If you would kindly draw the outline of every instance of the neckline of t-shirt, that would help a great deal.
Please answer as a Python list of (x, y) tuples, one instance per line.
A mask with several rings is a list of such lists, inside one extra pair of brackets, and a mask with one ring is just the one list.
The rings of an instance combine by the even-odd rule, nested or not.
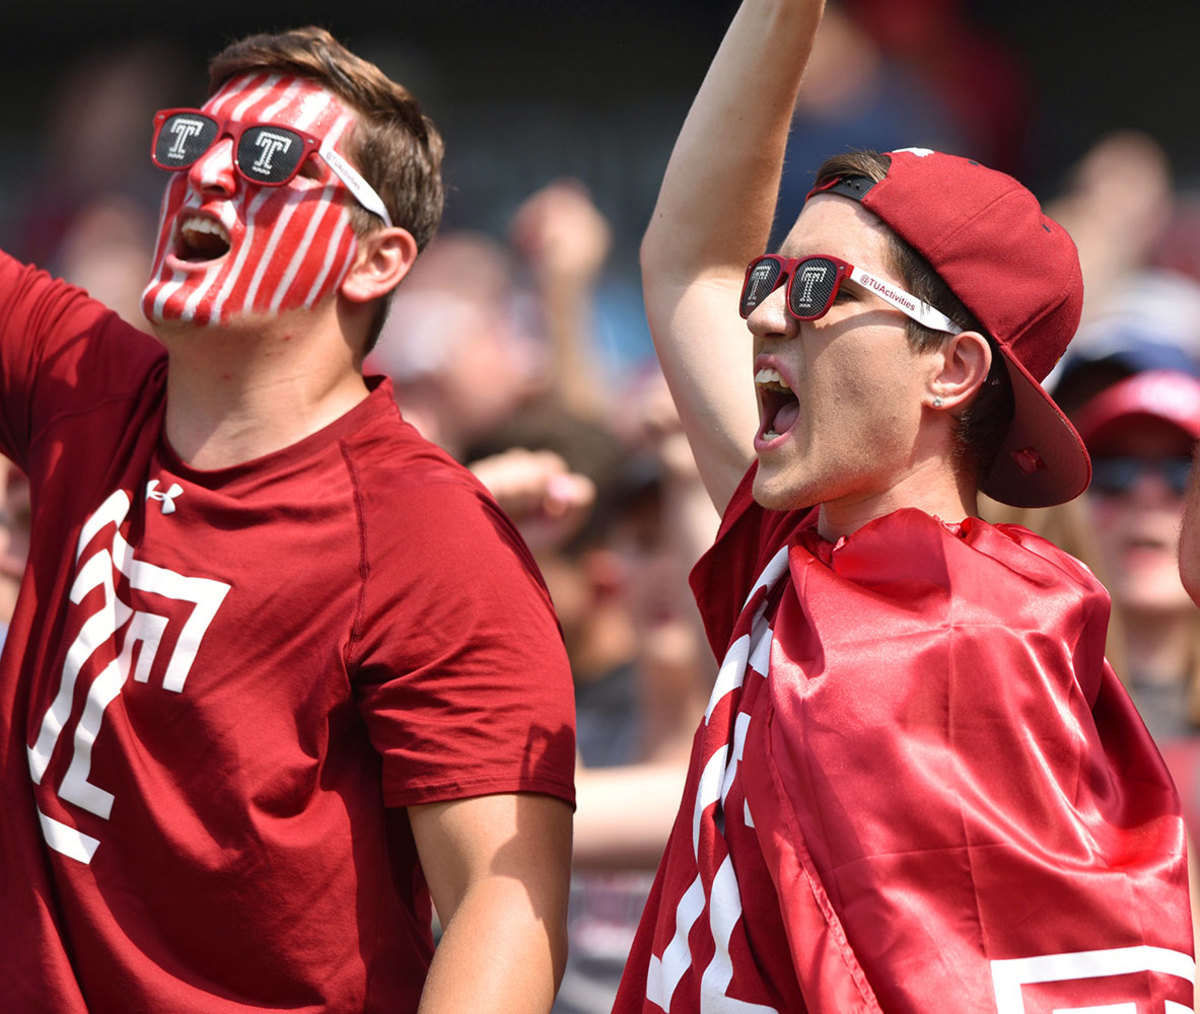
[(836, 540), (831, 540), (820, 534), (817, 527), (820, 512), (811, 509), (793, 534), (792, 541), (806, 549), (813, 557), (828, 565), (835, 554), (854, 544), (876, 536), (878, 529), (893, 526), (902, 519), (916, 520), (921, 524), (929, 523), (959, 541), (965, 540), (981, 519), (969, 515), (958, 521), (949, 522), (918, 507), (899, 507), (887, 513), (872, 519), (848, 535), (839, 536)]
[(371, 418), (396, 409), (390, 382), (386, 377), (372, 376), (364, 378), (368, 388), (368, 396), (347, 412), (319, 430), (286, 447), (254, 459), (224, 468), (209, 470), (195, 468), (182, 460), (167, 439), (165, 432), (161, 435), (160, 450), (167, 468), (172, 474), (206, 488), (215, 489), (248, 478), (258, 480), (271, 474), (288, 471), (300, 463), (324, 452), (350, 433), (358, 430)]

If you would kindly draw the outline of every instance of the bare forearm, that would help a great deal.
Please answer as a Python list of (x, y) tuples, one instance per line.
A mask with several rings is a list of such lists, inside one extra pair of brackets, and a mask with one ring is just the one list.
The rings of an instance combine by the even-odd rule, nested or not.
[(647, 315), (657, 352), (709, 495), (719, 512), (724, 509), (751, 458), (757, 411), (752, 385), (749, 336), (737, 312), (737, 297), (746, 263), (763, 250), (768, 238), (796, 96), (823, 7), (822, 0), (745, 0), (715, 57), (676, 142), (640, 253)]
[(460, 1014), (465, 1011), (495, 1014), (544, 1014), (550, 1010), (563, 971), (566, 955), (565, 920), (555, 919), (553, 925), (541, 920), (531, 907), (528, 893), (519, 881), (493, 882), (463, 898), (440, 942), (428, 976), (419, 1010), (420, 1014)]
[(567, 280), (548, 287), (541, 298), (554, 358), (556, 384), (565, 406), (581, 418), (602, 419), (609, 397), (601, 366), (595, 354), (596, 342), (592, 327), (594, 292), (592, 286), (576, 280)]
[(823, 8), (823, 0), (746, 0), (738, 11), (697, 94), (674, 147), (642, 249), (642, 261), (663, 281), (692, 280), (712, 268), (740, 273), (750, 258), (762, 251), (770, 229), (796, 96)]
[(570, 807), (560, 799), (518, 792), (409, 807), (409, 815), (426, 882), (446, 928), (428, 975), (419, 1010), (423, 1014), (456, 1014), (467, 1011), (489, 1014), (545, 1014), (550, 1008), (565, 964), (572, 816)]

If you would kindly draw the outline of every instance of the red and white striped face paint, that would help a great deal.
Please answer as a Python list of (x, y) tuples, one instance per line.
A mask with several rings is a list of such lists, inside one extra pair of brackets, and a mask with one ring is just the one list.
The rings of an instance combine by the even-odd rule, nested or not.
[[(200, 325), (224, 325), (240, 318), (314, 306), (338, 288), (358, 247), (348, 211), (354, 198), (318, 156), (310, 156), (293, 179), (280, 187), (251, 184), (235, 171), (232, 139), (223, 136), (187, 170), (174, 173), (164, 195), (151, 278), (142, 295), (142, 311), (152, 323), (188, 322)], [(355, 116), (331, 93), (308, 79), (264, 73), (239, 76), (226, 84), (202, 108), (216, 118), (248, 123), (267, 122), (299, 129), (327, 140), (344, 156), (341, 143)]]

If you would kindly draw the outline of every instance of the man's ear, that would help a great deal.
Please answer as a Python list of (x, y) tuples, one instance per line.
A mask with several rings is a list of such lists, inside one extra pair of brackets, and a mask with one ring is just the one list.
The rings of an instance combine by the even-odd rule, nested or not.
[(416, 239), (405, 229), (393, 227), (377, 230), (359, 238), (357, 251), (353, 263), (340, 284), (340, 294), (355, 304), (369, 302), (387, 294), (404, 278), (416, 260), (418, 249)]
[(935, 354), (936, 365), (927, 384), (926, 403), (932, 409), (960, 412), (984, 383), (992, 364), (992, 350), (984, 336), (976, 331), (965, 331), (948, 337)]

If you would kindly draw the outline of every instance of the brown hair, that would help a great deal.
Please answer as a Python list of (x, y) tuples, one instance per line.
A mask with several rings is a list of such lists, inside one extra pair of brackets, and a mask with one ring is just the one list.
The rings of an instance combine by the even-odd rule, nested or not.
[[(350, 52), (324, 29), (309, 26), (277, 34), (256, 34), (231, 44), (209, 61), (210, 95), (237, 74), (265, 70), (293, 74), (313, 80), (345, 101), (359, 115), (346, 142), (346, 156), (381, 196), (395, 224), (411, 232), (422, 250), (432, 238), (440, 221), (444, 198), (440, 169), (443, 155), (443, 141), (433, 122), (423, 114), (417, 101), (406, 88), (390, 80), (379, 68)], [(357, 206), (355, 226), (361, 233), (379, 225), (379, 219)]]
[[(983, 385), (955, 421), (956, 465), (972, 469), (978, 481), (989, 471), (1009, 429), (1014, 411), (1013, 392), (1004, 357), (998, 344), (928, 263), (916, 250), (889, 229), (891, 266), (900, 276), (911, 293), (938, 309), (965, 330), (976, 331), (984, 336), (992, 352), (990, 369)], [(815, 185), (820, 186), (846, 176), (864, 176), (876, 182), (884, 178), (891, 161), (887, 155), (863, 149), (841, 153), (826, 160), (817, 172)], [(914, 352), (930, 351), (947, 340), (946, 333), (929, 329), (910, 318), (907, 324), (909, 344)]]
[[(310, 26), (276, 34), (256, 34), (231, 44), (209, 61), (210, 95), (236, 75), (267, 70), (309, 78), (339, 97), (358, 114), (345, 144), (345, 155), (381, 197), (395, 225), (411, 232), (421, 250), (433, 239), (441, 219), (445, 194), (440, 170), (445, 148), (439, 131), (408, 90), (388, 78), (378, 67), (347, 50), (325, 29)], [(360, 236), (380, 227), (381, 221), (355, 201), (351, 205), (351, 222)], [(363, 350), (369, 352), (378, 339), (391, 296), (380, 301)]]

